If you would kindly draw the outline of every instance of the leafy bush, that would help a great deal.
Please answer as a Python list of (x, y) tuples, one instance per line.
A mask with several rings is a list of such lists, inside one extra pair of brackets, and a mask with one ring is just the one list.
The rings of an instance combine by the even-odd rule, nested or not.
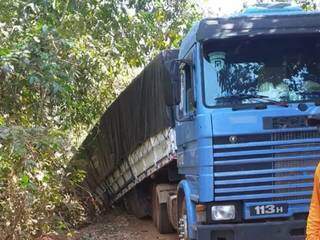
[(69, 231), (75, 227), (84, 220), (85, 216), (84, 208), (80, 204), (80, 203), (70, 191), (72, 187), (82, 180), (83, 174), (76, 172), (70, 172), (67, 167), (71, 152), (70, 145), (67, 141), (63, 133), (42, 128), (26, 128), (15, 126), (17, 127), (0, 127), (0, 235), (5, 239), (31, 239), (46, 233), (57, 230), (65, 231)]
[[(139, 0), (121, 1), (117, 0), (103, 1), (90, 0), (86, 1), (72, 0), (6, 0), (0, 2), (0, 161), (0, 238), (9, 239), (32, 239), (42, 234), (56, 231), (69, 232), (85, 219), (85, 208), (96, 211), (96, 204), (89, 194), (85, 202), (80, 202), (74, 193), (78, 182), (83, 178), (85, 173), (71, 168), (69, 163), (72, 155), (72, 148), (76, 148), (87, 132), (99, 118), (105, 109), (123, 89), (137, 72), (156, 54), (162, 49), (177, 47), (182, 36), (198, 15), (193, 5), (189, 1)], [(92, 203), (93, 209), (88, 206)]]

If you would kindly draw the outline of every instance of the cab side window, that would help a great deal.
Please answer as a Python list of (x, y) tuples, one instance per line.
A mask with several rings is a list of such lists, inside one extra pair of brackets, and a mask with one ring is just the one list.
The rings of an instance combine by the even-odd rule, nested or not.
[(180, 117), (186, 116), (193, 112), (195, 110), (194, 97), (194, 93), (193, 74), (193, 70), (191, 65), (187, 64), (183, 64), (180, 68), (181, 89), (181, 100), (179, 108)]

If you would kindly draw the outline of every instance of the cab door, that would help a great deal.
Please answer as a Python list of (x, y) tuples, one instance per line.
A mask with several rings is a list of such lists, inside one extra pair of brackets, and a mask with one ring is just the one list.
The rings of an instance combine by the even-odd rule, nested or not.
[(186, 56), (180, 63), (180, 72), (179, 70), (180, 78), (181, 89), (180, 93), (181, 99), (180, 103), (177, 107), (176, 116), (176, 132), (177, 136), (178, 156), (178, 166), (180, 174), (188, 174), (188, 169), (193, 166), (196, 167), (195, 151), (196, 149), (195, 121), (194, 118), (196, 112), (195, 89), (195, 81), (194, 54), (195, 48), (192, 48)]

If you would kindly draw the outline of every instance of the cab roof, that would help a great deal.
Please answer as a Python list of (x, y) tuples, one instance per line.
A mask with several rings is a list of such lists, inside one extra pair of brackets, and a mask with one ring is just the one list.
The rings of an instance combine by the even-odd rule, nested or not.
[(203, 42), (208, 40), (221, 39), (243, 36), (252, 37), (256, 36), (290, 34), (305, 34), (320, 33), (320, 12), (306, 12), (296, 9), (292, 9), (289, 11), (276, 11), (272, 14), (261, 13), (261, 11), (248, 11), (236, 16), (225, 18), (206, 18), (196, 23), (191, 29), (182, 42), (180, 48), (179, 58), (183, 58), (192, 46), (197, 42)]

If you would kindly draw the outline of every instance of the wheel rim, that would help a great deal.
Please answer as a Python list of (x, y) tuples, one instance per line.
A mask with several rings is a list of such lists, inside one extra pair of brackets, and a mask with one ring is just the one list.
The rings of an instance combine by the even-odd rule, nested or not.
[(186, 212), (185, 201), (183, 201), (181, 209), (181, 214), (182, 214), (179, 219), (179, 224), (178, 228), (179, 234), (179, 240), (188, 240), (188, 225), (187, 216)]

